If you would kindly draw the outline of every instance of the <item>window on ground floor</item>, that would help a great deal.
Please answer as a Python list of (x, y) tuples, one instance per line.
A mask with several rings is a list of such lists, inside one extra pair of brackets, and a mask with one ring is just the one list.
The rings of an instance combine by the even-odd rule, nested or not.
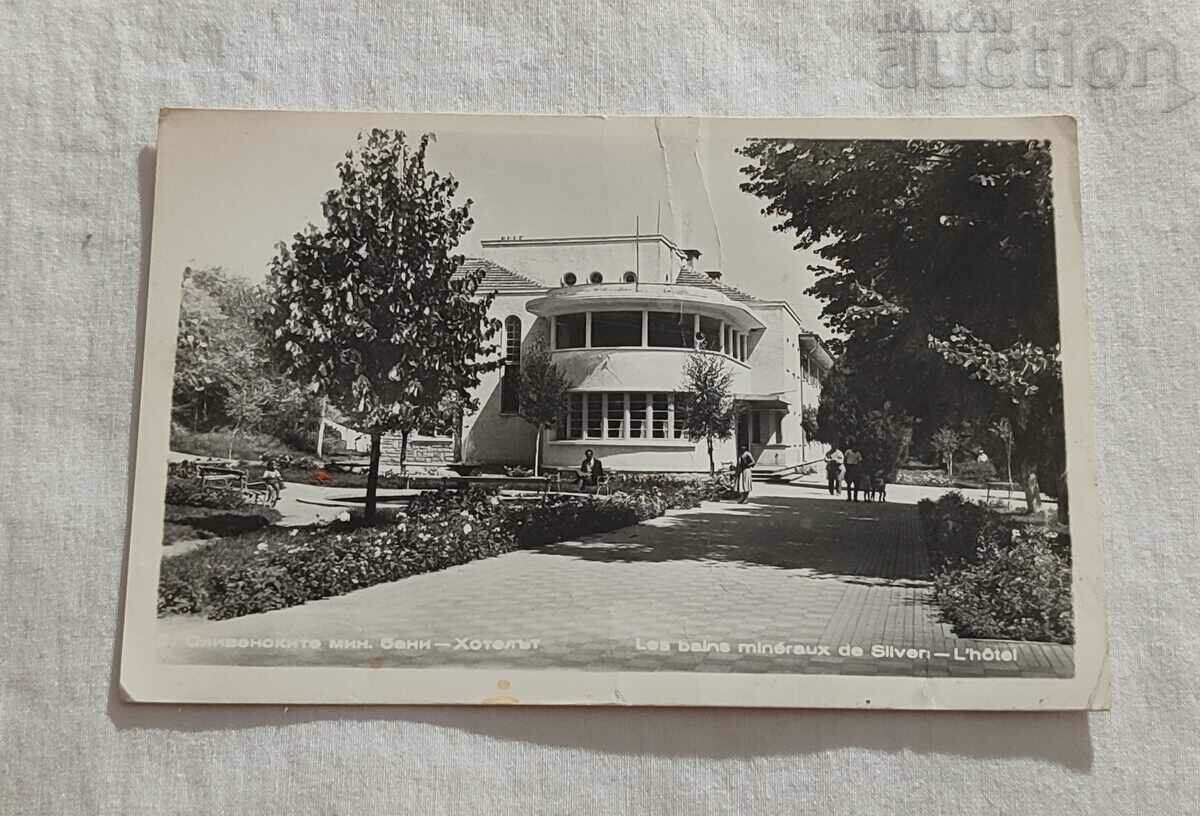
[(557, 439), (639, 439), (676, 440), (686, 439), (687, 404), (686, 395), (660, 392), (607, 392), (603, 393), (570, 393), (564, 410), (557, 425)]
[(644, 438), (646, 434), (647, 412), (647, 395), (643, 393), (632, 393), (628, 394), (630, 424), (629, 428), (629, 438), (634, 439)]
[(670, 395), (657, 393), (651, 395), (651, 420), (652, 438), (659, 439), (666, 439), (668, 434), (670, 410)]
[(586, 404), (587, 414), (585, 418), (586, 438), (602, 438), (604, 413), (603, 408), (603, 394), (594, 393), (586, 395)]
[(686, 427), (689, 408), (689, 399), (687, 394), (676, 394), (673, 398), (674, 402), (673, 411), (673, 437), (677, 439), (682, 439), (686, 438)]
[(623, 393), (607, 393), (606, 398), (606, 417), (605, 438), (626, 438), (626, 407), (625, 400), (627, 395)]
[(583, 438), (584, 418), (584, 395), (577, 393), (573, 393), (568, 395), (568, 404), (564, 421), (565, 430), (560, 438), (573, 439), (579, 439)]

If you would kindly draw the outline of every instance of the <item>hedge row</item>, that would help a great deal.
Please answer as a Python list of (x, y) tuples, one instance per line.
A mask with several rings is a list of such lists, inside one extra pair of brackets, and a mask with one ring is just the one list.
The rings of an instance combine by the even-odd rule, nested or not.
[(934, 502), (924, 499), (918, 506), (923, 537), (938, 568), (933, 583), (935, 600), (960, 637), (989, 638), (1074, 643), (1071, 585), (1070, 536), (1056, 533), (1037, 522), (1005, 516), (979, 503), (969, 502), (955, 491)]
[(474, 489), (462, 493), (423, 494), (402, 517), (379, 527), (360, 527), (339, 523), (326, 527), (285, 530), (278, 528), (222, 541), (164, 561), (160, 575), (158, 613), (202, 614), (217, 620), (287, 607), (422, 573), (434, 571), (530, 546), (619, 528), (663, 514), (668, 508), (684, 508), (727, 495), (729, 485), (716, 481), (653, 486), (637, 492), (617, 492), (608, 497), (551, 496), (538, 503), (517, 504), (501, 501), (494, 490)]
[(248, 503), (240, 489), (206, 484), (198, 479), (175, 476), (168, 474), (165, 502), (170, 505), (228, 510), (245, 507)]

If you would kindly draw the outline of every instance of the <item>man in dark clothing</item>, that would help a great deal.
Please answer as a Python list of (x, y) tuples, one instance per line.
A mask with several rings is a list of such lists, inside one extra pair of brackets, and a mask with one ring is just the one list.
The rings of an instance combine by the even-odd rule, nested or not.
[(602, 465), (600, 461), (594, 457), (594, 453), (592, 449), (587, 449), (583, 460), (578, 470), (576, 487), (581, 488), (587, 486), (593, 486), (597, 485), (602, 474)]

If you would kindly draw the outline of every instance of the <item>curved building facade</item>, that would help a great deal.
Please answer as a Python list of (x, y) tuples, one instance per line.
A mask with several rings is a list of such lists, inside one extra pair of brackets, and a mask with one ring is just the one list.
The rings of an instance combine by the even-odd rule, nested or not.
[(696, 352), (720, 359), (731, 374), (738, 419), (735, 437), (718, 443), (713, 453), (718, 465), (734, 461), (739, 445), (749, 447), (760, 467), (783, 467), (821, 458), (824, 448), (805, 438), (801, 422), (804, 408), (817, 405), (821, 380), (834, 361), (818, 337), (804, 328), (787, 302), (760, 300), (724, 283), (719, 273), (697, 271), (698, 251), (682, 249), (662, 235), (540, 239), (508, 238), (481, 243), (487, 258), (468, 260), (467, 266), (485, 271), (480, 292), (495, 292), (491, 312), (504, 326), (502, 369), (486, 376), (478, 388), (479, 411), (463, 419), (457, 452), (464, 465), (532, 464), (535, 444), (535, 429), (517, 415), (517, 376), (524, 356), (543, 345), (571, 384), (567, 410), (543, 438), (543, 465), (563, 469), (576, 467), (590, 447), (608, 470), (652, 472), (704, 472), (709, 468), (706, 442), (688, 440), (683, 431), (685, 403), (676, 397), (684, 388), (684, 365)]

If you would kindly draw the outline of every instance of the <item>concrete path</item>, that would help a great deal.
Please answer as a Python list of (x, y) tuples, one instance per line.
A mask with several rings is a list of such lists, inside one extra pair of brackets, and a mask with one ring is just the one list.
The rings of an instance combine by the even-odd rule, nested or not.
[(217, 622), (190, 617), (160, 620), (160, 653), (168, 662), (258, 665), (487, 666), (770, 673), (829, 673), (946, 676), (1072, 676), (1071, 646), (958, 639), (929, 600), (929, 563), (918, 535), (915, 500), (941, 490), (890, 485), (888, 504), (849, 503), (814, 484), (758, 485), (748, 504), (710, 503), (617, 531), (513, 553), (284, 610)]

